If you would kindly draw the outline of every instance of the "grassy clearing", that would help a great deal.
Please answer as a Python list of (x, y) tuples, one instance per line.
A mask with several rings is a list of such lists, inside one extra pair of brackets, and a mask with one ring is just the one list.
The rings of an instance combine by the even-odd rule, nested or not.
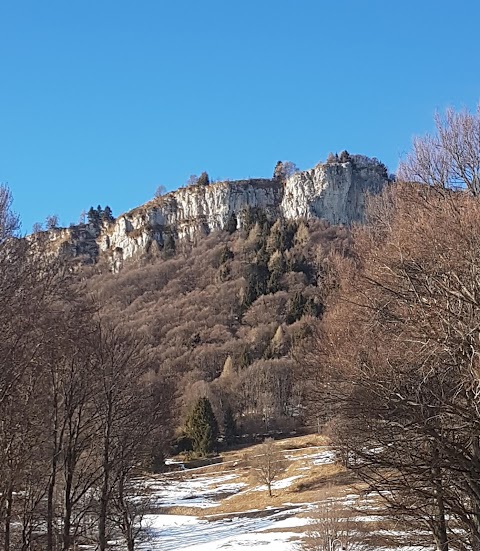
[[(277, 508), (299, 506), (308, 503), (318, 501), (318, 491), (328, 485), (336, 487), (339, 495), (346, 493), (351, 481), (351, 476), (340, 464), (332, 463), (314, 465), (313, 461), (316, 455), (327, 449), (328, 440), (324, 437), (315, 435), (307, 435), (274, 442), (280, 454), (288, 457), (288, 466), (276, 483), (294, 477), (298, 477), (285, 487), (274, 488), (271, 499), (266, 489), (259, 489), (259, 484), (253, 479), (248, 459), (257, 454), (258, 444), (239, 450), (228, 451), (220, 455), (223, 462), (198, 468), (192, 471), (183, 471), (177, 475), (183, 479), (207, 475), (213, 477), (229, 473), (236, 475), (230, 482), (237, 483), (245, 483), (245, 487), (236, 493), (218, 501), (216, 506), (202, 509), (195, 507), (170, 507), (168, 513), (176, 514), (197, 515), (207, 518), (254, 510), (262, 510), (273, 507)], [(210, 487), (213, 491), (217, 485), (213, 483)]]
[[(275, 516), (277, 520), (293, 516), (308, 518), (309, 525), (290, 526), (287, 531), (300, 535), (307, 549), (318, 549), (325, 517), (325, 505), (334, 502), (337, 519), (343, 523), (350, 524), (348, 542), (361, 541), (369, 545), (371, 549), (385, 548), (394, 549), (410, 541), (408, 529), (396, 520), (385, 518), (383, 514), (378, 515), (378, 500), (372, 494), (362, 495), (365, 487), (356, 480), (353, 474), (336, 461), (325, 437), (308, 435), (274, 442), (279, 456), (286, 457), (286, 468), (273, 486), (273, 496), (269, 497), (267, 489), (261, 487), (252, 476), (251, 458), (259, 453), (259, 445), (253, 445), (247, 448), (232, 450), (221, 454), (219, 463), (170, 473), (159, 480), (168, 481), (199, 483), (202, 488), (198, 493), (211, 501), (212, 507), (188, 506), (188, 498), (183, 498), (186, 505), (157, 508), (156, 512), (183, 515), (191, 515), (211, 522), (238, 517), (247, 518), (259, 518)], [(284, 532), (285, 528), (272, 526), (268, 532)], [(417, 533), (411, 543), (420, 541), (422, 535)], [(222, 487), (225, 483), (234, 485), (231, 489)]]

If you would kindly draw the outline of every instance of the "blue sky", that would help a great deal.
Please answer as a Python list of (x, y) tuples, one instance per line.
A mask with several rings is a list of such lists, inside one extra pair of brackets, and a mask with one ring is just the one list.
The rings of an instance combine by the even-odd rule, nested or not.
[(448, 106), (474, 108), (480, 97), (480, 44), (478, 38), (480, 3), (475, 0), (402, 0), (345, 0), (341, 2), (316, 0), (131, 0), (0, 0), (0, 181), (9, 184), (26, 233), (49, 214), (58, 214), (64, 226), (77, 221), (82, 210), (108, 203), (117, 215), (150, 199), (159, 185), (175, 190), (190, 176), (206, 170), (212, 178), (269, 177), (278, 159), (294, 161), (301, 169), (313, 166), (331, 151), (346, 150), (377, 157), (395, 171), (400, 156), (409, 150), (412, 136), (431, 130), (434, 111)]

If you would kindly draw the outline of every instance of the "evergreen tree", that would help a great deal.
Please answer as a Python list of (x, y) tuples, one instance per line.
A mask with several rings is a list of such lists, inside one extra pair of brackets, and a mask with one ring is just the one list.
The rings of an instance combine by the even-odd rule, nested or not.
[(225, 229), (229, 234), (233, 234), (237, 229), (237, 218), (235, 214), (236, 213), (232, 213), (229, 218), (225, 227)]
[(311, 297), (307, 299), (303, 311), (303, 315), (309, 315), (315, 317), (322, 317), (324, 311), (324, 307), (321, 302), (317, 302)]
[(251, 356), (248, 349), (246, 348), (244, 349), (243, 349), (238, 359), (238, 365), (241, 369), (245, 369), (246, 368), (251, 364), (252, 360)]
[(196, 453), (203, 456), (210, 453), (215, 449), (218, 436), (218, 424), (213, 411), (210, 401), (206, 397), (202, 397), (198, 401), (189, 416), (186, 423), (186, 433), (192, 441), (193, 448)]
[(268, 219), (264, 210), (258, 207), (246, 207), (241, 211), (242, 228), (248, 233), (257, 223), (260, 230), (260, 233), (265, 236), (268, 235), (270, 228), (272, 224)]
[(234, 254), (227, 244), (226, 243), (221, 253), (220, 262), (222, 264), (224, 264), (230, 260), (234, 259)]
[(267, 293), (270, 274), (267, 265), (263, 262), (256, 262), (258, 263), (248, 265), (246, 271), (246, 286), (244, 294), (242, 307), (247, 308), (260, 296)]
[(270, 293), (274, 293), (278, 291), (281, 287), (280, 282), (282, 277), (285, 272), (285, 267), (286, 267), (284, 259), (282, 255), (279, 251), (275, 251), (270, 258), (268, 265), (268, 268), (270, 272), (270, 276), (268, 282), (268, 290)]
[(276, 164), (273, 175), (273, 179), (278, 180), (280, 180), (284, 178), (284, 174), (283, 165), (282, 161), (278, 161)]
[(116, 219), (113, 216), (113, 214), (111, 208), (107, 205), (103, 211), (101, 215), (102, 220), (108, 222), (112, 222)]
[(288, 311), (286, 319), (287, 324), (291, 324), (300, 319), (303, 315), (307, 300), (300, 292), (296, 292), (294, 296), (289, 300), (288, 305)]
[(235, 440), (237, 432), (237, 428), (235, 418), (231, 407), (228, 405), (224, 413), (223, 425), (224, 427), (224, 439), (227, 446), (230, 446)]
[(203, 171), (205, 172), (202, 172), (198, 179), (197, 183), (198, 185), (202, 185), (204, 186), (209, 185), (210, 181), (209, 177), (207, 172)]
[(278, 161), (276, 165), (274, 170), (273, 179), (278, 180), (284, 180), (292, 175), (299, 170), (295, 163), (288, 161)]
[(91, 206), (87, 214), (87, 219), (89, 224), (95, 225), (98, 224), (99, 219), (98, 218), (98, 212)]
[(165, 257), (168, 258), (172, 257), (175, 254), (176, 250), (176, 245), (175, 240), (172, 234), (168, 232), (165, 236), (163, 246)]

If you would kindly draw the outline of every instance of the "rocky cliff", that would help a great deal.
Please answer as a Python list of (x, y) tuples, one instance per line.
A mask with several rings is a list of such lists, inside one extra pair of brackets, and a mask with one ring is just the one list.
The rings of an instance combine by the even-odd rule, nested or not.
[(118, 270), (125, 260), (141, 256), (155, 249), (163, 249), (167, 240), (193, 239), (196, 235), (222, 229), (233, 224), (240, 225), (242, 216), (247, 208), (261, 209), (271, 220), (281, 216), (287, 219), (316, 217), (324, 219), (334, 224), (349, 224), (363, 219), (366, 194), (377, 193), (389, 182), (385, 166), (377, 160), (354, 154), (341, 160), (333, 159), (326, 163), (321, 163), (307, 171), (297, 172), (285, 179), (259, 179), (219, 182), (208, 185), (196, 185), (178, 189), (118, 217), (114, 222), (96, 227), (85, 225), (45, 232), (52, 245), (63, 254), (85, 261), (95, 261), (99, 255), (107, 256), (114, 270)]

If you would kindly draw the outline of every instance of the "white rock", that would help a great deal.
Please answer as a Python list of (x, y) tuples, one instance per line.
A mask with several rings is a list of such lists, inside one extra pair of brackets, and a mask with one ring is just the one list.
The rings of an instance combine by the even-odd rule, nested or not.
[(62, 245), (73, 256), (90, 256), (94, 262), (99, 250), (109, 256), (112, 268), (116, 271), (121, 268), (124, 260), (141, 256), (151, 251), (152, 247), (162, 247), (167, 234), (171, 234), (178, 240), (193, 239), (200, 232), (206, 233), (225, 228), (231, 217), (235, 216), (239, 220), (244, 209), (251, 207), (262, 209), (271, 220), (281, 216), (287, 219), (319, 217), (333, 224), (349, 224), (355, 221), (361, 221), (364, 215), (366, 193), (378, 193), (388, 182), (386, 167), (374, 159), (357, 155), (350, 157), (350, 161), (319, 164), (311, 170), (295, 173), (284, 182), (266, 179), (255, 179), (190, 186), (167, 194), (118, 217), (114, 223), (101, 228), (98, 235), (89, 225), (47, 232), (49, 239)]

